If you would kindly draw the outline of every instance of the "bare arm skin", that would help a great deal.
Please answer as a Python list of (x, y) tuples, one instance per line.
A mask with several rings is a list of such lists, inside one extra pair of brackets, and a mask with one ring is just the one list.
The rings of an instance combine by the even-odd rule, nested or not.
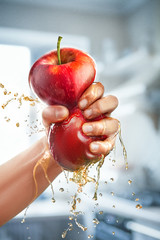
[[(1, 178), (0, 185), (0, 225), (2, 225), (8, 221), (29, 205), (29, 203), (33, 200), (35, 193), (35, 184), (33, 178), (33, 169), (37, 162), (43, 155), (46, 149), (46, 136), (35, 143), (35, 144), (25, 151), (16, 156), (12, 159), (4, 164), (0, 168), (0, 174)], [(44, 176), (44, 173), (41, 167), (38, 167), (36, 173), (36, 177), (38, 184), (38, 196), (48, 187), (48, 183)], [(50, 164), (48, 170), (48, 176), (51, 182), (55, 179), (62, 170), (60, 166), (51, 158)]]
[[(45, 136), (29, 148), (4, 164), (0, 166), (0, 226), (1, 226), (11, 219), (28, 206), (32, 201), (35, 195), (35, 183), (33, 177), (33, 169), (36, 164), (43, 156), (47, 148), (48, 150), (47, 136)], [(88, 135), (101, 135), (105, 134), (110, 136), (114, 136), (118, 129), (118, 121), (109, 117), (110, 113), (117, 107), (118, 103), (117, 98), (112, 96), (102, 97), (104, 90), (103, 84), (97, 83), (90, 86), (83, 94), (79, 102), (79, 108), (84, 111), (84, 116), (89, 119), (96, 117), (102, 113), (106, 114), (106, 119), (100, 121), (89, 123), (85, 123), (83, 126), (84, 133)], [(64, 106), (49, 106), (44, 109), (42, 115), (43, 123), (47, 132), (51, 123), (56, 123), (57, 121), (61, 121), (68, 117), (69, 112)], [(102, 142), (95, 142), (90, 145), (90, 149), (92, 152), (107, 155), (114, 146), (115, 137), (109, 138)], [(36, 179), (38, 183), (38, 196), (48, 187), (48, 183), (44, 175), (43, 169), (39, 166), (36, 172)], [(51, 156), (47, 172), (50, 181), (52, 181), (62, 172), (62, 168), (56, 163)]]

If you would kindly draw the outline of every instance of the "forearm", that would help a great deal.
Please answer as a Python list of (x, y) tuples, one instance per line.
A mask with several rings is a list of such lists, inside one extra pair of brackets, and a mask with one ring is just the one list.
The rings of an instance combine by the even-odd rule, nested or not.
[[(36, 189), (35, 184), (33, 177), (33, 171), (36, 164), (39, 160), (43, 158), (44, 152), (45, 154), (47, 144), (45, 137), (44, 137), (35, 144), (9, 161), (4, 164), (0, 167), (0, 178), (1, 176), (0, 185), (0, 225), (2, 225), (8, 221), (16, 215), (31, 203), (35, 196)], [(43, 169), (38, 165), (36, 172), (36, 178), (38, 185), (38, 194), (37, 196), (41, 194), (48, 186), (48, 182), (45, 177)], [(47, 175), (52, 182), (59, 174), (62, 170), (60, 166), (55, 162), (53, 158), (49, 158), (49, 165), (47, 171)]]

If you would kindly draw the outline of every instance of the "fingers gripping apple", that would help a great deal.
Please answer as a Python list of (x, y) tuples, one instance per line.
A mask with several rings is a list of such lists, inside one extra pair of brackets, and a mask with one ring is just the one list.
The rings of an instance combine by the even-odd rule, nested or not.
[(48, 141), (49, 139), (49, 144), (50, 150), (55, 160), (65, 169), (69, 170), (74, 171), (88, 164), (92, 161), (92, 162), (96, 162), (101, 159), (101, 155), (95, 155), (91, 153), (89, 149), (89, 145), (92, 141), (97, 140), (101, 140), (105, 138), (107, 136), (101, 137), (89, 137), (85, 135), (82, 131), (82, 125), (87, 121), (84, 117), (80, 109), (76, 108), (72, 110), (71, 110), (69, 118), (61, 123), (58, 123), (54, 125), (50, 128)]

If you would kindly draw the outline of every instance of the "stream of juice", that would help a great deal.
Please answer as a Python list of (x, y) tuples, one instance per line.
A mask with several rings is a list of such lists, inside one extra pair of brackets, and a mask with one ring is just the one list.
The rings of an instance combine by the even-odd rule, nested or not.
[[(65, 171), (64, 172), (67, 183), (71, 181), (77, 184), (77, 192), (72, 196), (72, 200), (70, 212), (71, 212), (72, 216), (69, 216), (69, 220), (74, 222), (81, 230), (86, 231), (87, 227), (83, 226), (82, 224), (78, 222), (77, 216), (83, 213), (80, 211), (76, 211), (76, 209), (77, 203), (81, 203), (81, 199), (77, 195), (82, 192), (84, 187), (87, 183), (91, 182), (95, 185), (95, 189), (93, 197), (93, 200), (97, 201), (98, 197), (97, 196), (98, 189), (100, 178), (100, 172), (103, 165), (104, 164), (105, 156), (102, 156), (101, 160), (97, 163), (92, 163), (72, 173), (72, 177), (70, 179), (69, 176), (69, 172)], [(54, 191), (53, 186), (48, 176), (47, 171), (49, 165), (50, 157), (50, 153), (48, 149), (46, 149), (46, 151), (43, 157), (38, 161), (33, 170), (33, 177), (35, 185), (35, 195), (32, 201), (32, 202), (37, 198), (38, 194), (38, 183), (36, 179), (36, 171), (38, 166), (42, 167), (46, 179), (51, 187), (52, 195), (52, 202), (54, 203), (55, 202)], [(18, 93), (13, 93), (12, 95), (11, 91), (7, 91), (2, 83), (0, 83), (0, 87), (3, 91), (4, 96), (5, 95), (9, 95), (12, 97), (0, 106), (4, 109), (8, 106), (9, 103), (14, 101), (18, 102), (19, 106), (18, 105), (19, 109), (22, 105), (23, 101), (25, 101), (29, 102), (31, 106), (34, 106), (39, 103), (38, 99), (26, 96), (23, 94), (19, 95)], [(128, 165), (127, 152), (124, 144), (122, 138), (121, 130), (121, 126), (119, 122), (119, 129), (117, 135), (119, 136), (119, 140), (122, 147), (123, 152), (123, 156), (126, 170), (128, 169)], [(72, 222), (68, 222), (68, 228), (63, 232), (61, 238), (65, 238), (68, 232), (73, 230), (73, 226)], [(96, 167), (97, 177), (90, 177), (89, 174), (90, 168), (95, 166)], [(26, 221), (25, 220), (27, 212), (29, 205), (26, 209), (22, 223)], [(94, 224), (99, 224), (99, 223), (98, 219), (94, 218), (93, 221)], [(140, 209), (143, 207), (139, 204), (137, 204), (135, 208)], [(112, 164), (114, 165), (115, 161), (115, 156), (112, 160)], [(93, 235), (88, 234), (88, 238), (93, 238)], [(128, 183), (131, 184), (133, 180), (128, 180)], [(10, 119), (6, 117), (6, 121), (10, 122)], [(60, 190), (62, 193), (64, 190), (62, 187)], [(103, 211), (99, 211), (99, 214), (103, 214)], [(109, 180), (114, 181), (113, 177)], [(19, 123), (17, 123), (16, 126), (19, 127)], [(112, 196), (114, 195), (113, 191), (112, 193), (111, 191)], [(115, 151), (116, 147), (112, 150)], [(136, 193), (132, 193), (133, 196)], [(115, 205), (112, 206), (115, 207)], [(114, 232), (113, 235), (115, 234)]]

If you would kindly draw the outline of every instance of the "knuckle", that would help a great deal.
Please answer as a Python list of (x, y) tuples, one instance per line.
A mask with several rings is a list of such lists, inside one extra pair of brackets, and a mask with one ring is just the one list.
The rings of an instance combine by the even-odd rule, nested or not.
[(99, 124), (98, 131), (99, 135), (105, 135), (106, 131), (106, 121), (104, 119), (100, 121)]
[(103, 153), (106, 157), (110, 152), (110, 148), (108, 147), (108, 143), (104, 143), (103, 146)]
[(90, 91), (88, 91), (85, 97), (87, 98), (89, 102), (93, 100), (95, 97), (95, 92), (93, 86), (90, 88)]
[(111, 144), (108, 140), (105, 145), (107, 145), (105, 147), (106, 155), (108, 155), (111, 151), (113, 148), (112, 144)]
[(94, 116), (98, 116), (102, 114), (102, 110), (101, 103), (100, 101), (97, 101), (94, 105), (92, 109), (93, 110), (93, 114)]

